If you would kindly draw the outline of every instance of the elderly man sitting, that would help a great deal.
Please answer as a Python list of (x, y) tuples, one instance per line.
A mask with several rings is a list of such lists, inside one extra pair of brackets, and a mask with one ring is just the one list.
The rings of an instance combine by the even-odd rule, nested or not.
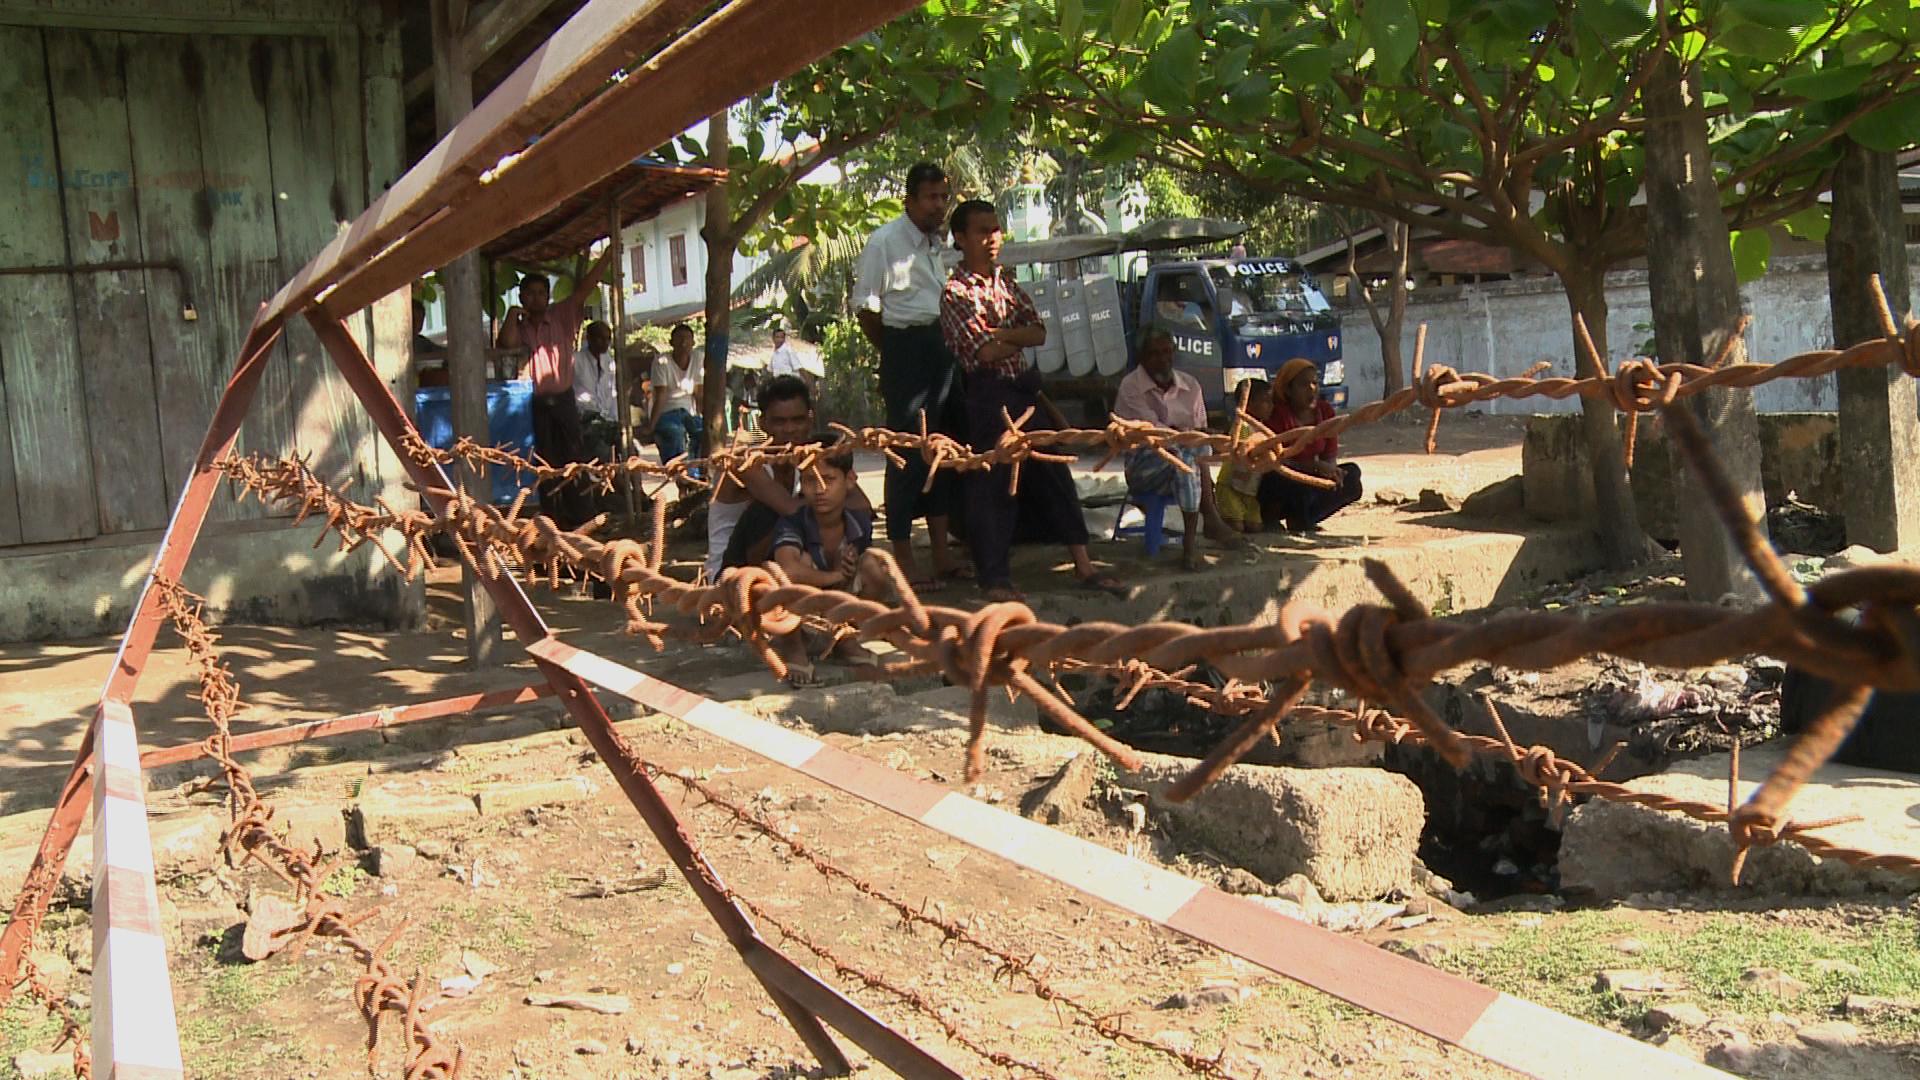
[[(1151, 448), (1131, 451), (1125, 461), (1125, 476), (1130, 496), (1158, 496), (1177, 502), (1183, 513), (1183, 560), (1186, 568), (1193, 571), (1202, 565), (1196, 541), (1203, 521), (1207, 537), (1222, 546), (1243, 547), (1247, 542), (1222, 520), (1216, 507), (1211, 477), (1200, 464), (1201, 450), (1169, 447), (1167, 451), (1189, 466), (1185, 471)], [(1197, 379), (1173, 368), (1174, 344), (1170, 333), (1157, 327), (1143, 331), (1138, 365), (1121, 380), (1113, 410), (1115, 416), (1183, 431), (1207, 429), (1204, 395)]]

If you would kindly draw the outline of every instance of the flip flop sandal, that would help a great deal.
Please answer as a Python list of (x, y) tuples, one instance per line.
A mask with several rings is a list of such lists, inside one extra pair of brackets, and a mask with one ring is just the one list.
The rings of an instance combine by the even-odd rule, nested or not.
[(1117, 579), (1109, 575), (1096, 575), (1078, 579), (1080, 587), (1087, 590), (1103, 592), (1115, 597), (1125, 599), (1130, 595), (1131, 590)]

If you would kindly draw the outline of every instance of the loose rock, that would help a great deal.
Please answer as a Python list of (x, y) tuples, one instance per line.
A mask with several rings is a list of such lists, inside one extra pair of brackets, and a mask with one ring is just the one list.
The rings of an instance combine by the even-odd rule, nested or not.
[(1719, 1042), (1706, 1051), (1705, 1060), (1707, 1064), (1717, 1068), (1743, 1074), (1749, 1072), (1756, 1063), (1760, 1055), (1759, 1050), (1745, 1032), (1730, 1032)]
[(1629, 995), (1660, 994), (1674, 993), (1686, 988), (1685, 982), (1658, 972), (1635, 970), (1602, 970), (1596, 978), (1595, 989), (1600, 992), (1610, 992)]
[(299, 905), (272, 894), (257, 894), (252, 900), (250, 914), (242, 937), (241, 952), (247, 960), (257, 962), (265, 959), (290, 944), (294, 937), (290, 932), (305, 921)]
[(378, 876), (391, 878), (403, 876), (414, 869), (420, 859), (416, 848), (404, 844), (381, 844), (373, 849), (371, 871)]
[(584, 1039), (574, 1046), (575, 1053), (582, 1055), (603, 1055), (609, 1052), (608, 1046), (603, 1042), (593, 1039)]
[(528, 995), (524, 1002), (532, 1006), (592, 1012), (604, 1015), (621, 1015), (631, 1010), (630, 999), (620, 995), (584, 993), (576, 994), (545, 994), (537, 993)]
[(1875, 1017), (1904, 1012), (1914, 1011), (1917, 1007), (1915, 1002), (1909, 1000), (1878, 996), (1848, 994), (1843, 1003), (1843, 1010), (1848, 1016), (1859, 1017)]
[(1090, 813), (1086, 806), (1099, 771), (1099, 757), (1090, 751), (1080, 753), (1065, 763), (1053, 777), (1022, 799), (1022, 812), (1029, 817), (1049, 825), (1057, 825), (1076, 820)]
[(1741, 974), (1740, 981), (1754, 990), (1773, 994), (1784, 999), (1794, 999), (1805, 993), (1808, 988), (1806, 983), (1775, 968), (1757, 967), (1748, 969)]
[(1855, 1046), (1860, 1042), (1860, 1029), (1852, 1023), (1844, 1020), (1833, 1020), (1802, 1026), (1796, 1034), (1801, 1041), (1814, 1048), (1829, 1051), (1839, 1051)]
[(1434, 941), (1410, 942), (1399, 940), (1392, 940), (1381, 946), (1386, 950), (1408, 957), (1429, 966), (1436, 966), (1450, 954), (1451, 950), (1442, 943)]
[(1647, 1012), (1645, 1019), (1652, 1029), (1658, 1031), (1673, 1029), (1692, 1029), (1704, 1027), (1711, 1019), (1705, 1010), (1695, 1004), (1683, 1002), (1675, 1002), (1654, 1007)]
[(1160, 1003), (1157, 1008), (1165, 1010), (1227, 1005), (1239, 1003), (1251, 994), (1250, 990), (1228, 983), (1214, 983), (1204, 985), (1193, 990), (1177, 992)]

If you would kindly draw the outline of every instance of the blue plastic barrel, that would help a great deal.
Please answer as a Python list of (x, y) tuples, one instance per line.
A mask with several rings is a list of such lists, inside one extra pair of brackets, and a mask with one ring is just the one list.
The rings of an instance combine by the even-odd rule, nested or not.
[[(531, 457), (534, 450), (533, 426), (531, 417), (532, 385), (526, 381), (491, 381), (487, 387), (487, 409), (489, 421), (489, 443), (503, 445), (525, 457)], [(415, 391), (415, 422), (429, 445), (439, 449), (451, 448), (454, 441), (449, 387), (426, 387)], [(504, 466), (493, 466), (490, 470), (492, 501), (499, 505), (509, 505), (522, 486), (532, 486), (533, 477)]]

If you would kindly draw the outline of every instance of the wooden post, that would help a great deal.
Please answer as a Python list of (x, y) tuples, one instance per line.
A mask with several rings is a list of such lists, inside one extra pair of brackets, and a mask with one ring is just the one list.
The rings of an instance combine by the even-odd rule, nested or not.
[[(1839, 404), (1839, 451), (1847, 542), (1885, 552), (1911, 548), (1920, 540), (1920, 425), (1914, 382), (1893, 365), (1882, 369), (1849, 369), (1837, 373)], [(1840, 140), (1841, 156), (1833, 177), (1832, 221), (1825, 245), (1835, 348), (1842, 348), (1884, 335), (1878, 301), (1868, 283), (1877, 273), (1897, 328), (1903, 324), (1911, 306), (1896, 158), (1893, 153), (1870, 150), (1845, 137)]]
[[(727, 366), (731, 320), (732, 259), (738, 240), (731, 235), (730, 209), (726, 182), (713, 185), (706, 194), (704, 235), (707, 264), (704, 275), (706, 338), (702, 411), (708, 450), (722, 443), (727, 421)], [(725, 109), (710, 116), (708, 127), (708, 163), (711, 168), (725, 169), (729, 163), (730, 123)]]
[[(610, 351), (615, 365), (617, 410), (616, 422), (620, 433), (620, 444), (615, 453), (617, 459), (633, 452), (631, 409), (627, 405), (629, 389), (628, 377), (624, 364), (625, 305), (624, 300), (625, 278), (624, 249), (619, 201), (621, 193), (615, 192), (609, 194), (609, 244), (612, 249), (611, 273), (608, 282), (611, 298), (608, 311), (608, 323), (611, 333)], [(637, 516), (638, 510), (634, 479), (631, 474), (622, 473), (621, 484), (629, 516)]]
[[(441, 272), (445, 291), (448, 375), (454, 436), (467, 436), (491, 445), (487, 408), (487, 342), (482, 337), (485, 327), (480, 288), (479, 255), (469, 252), (452, 260)], [(437, 125), (442, 136), (473, 110), (472, 75), (461, 45), (467, 5), (463, 0), (432, 0), (433, 65)], [(501, 656), (501, 622), (492, 598), (470, 565), (463, 567), (464, 619), (469, 663), (476, 667), (498, 663)], [(464, 491), (483, 502), (492, 498), (487, 471), (464, 464), (456, 471)]]
[[(1648, 249), (1658, 254), (1648, 262), (1657, 355), (1663, 363), (1709, 364), (1725, 349), (1725, 364), (1745, 361), (1745, 343), (1738, 338), (1743, 306), (1718, 189), (1714, 179), (1699, 69), (1668, 55), (1657, 62), (1663, 67), (1646, 88)], [(1685, 403), (1705, 428), (1718, 458), (1765, 535), (1765, 504), (1761, 481), (1758, 425), (1749, 390), (1716, 390), (1692, 396)], [(1711, 602), (1729, 594), (1751, 603), (1765, 597), (1735, 542), (1712, 512), (1680, 513), (1678, 529), (1689, 598)], [(1687, 506), (1702, 508), (1709, 503), (1696, 478), (1687, 474), (1675, 478)]]

